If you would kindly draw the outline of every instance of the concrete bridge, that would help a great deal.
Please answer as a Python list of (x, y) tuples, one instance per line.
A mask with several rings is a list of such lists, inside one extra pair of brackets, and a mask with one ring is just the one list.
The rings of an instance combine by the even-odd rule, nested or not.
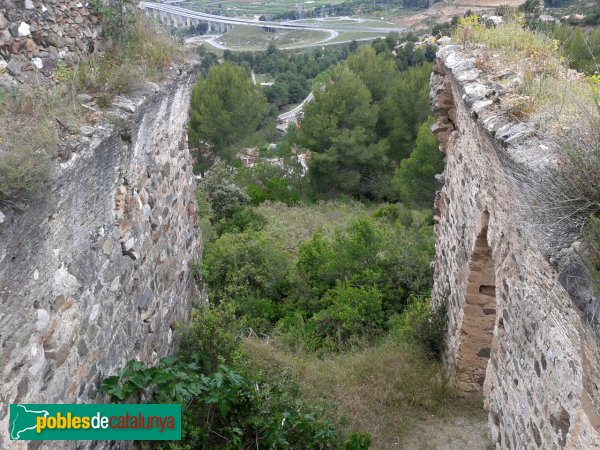
[(259, 21), (221, 16), (204, 13), (168, 4), (164, 4), (151, 2), (140, 2), (140, 7), (143, 8), (148, 16), (153, 17), (168, 25), (176, 27), (184, 27), (195, 26), (202, 22), (208, 23), (209, 27), (209, 31), (213, 31), (222, 33), (227, 31), (238, 25), (250, 26), (263, 28), (288, 29), (323, 30), (322, 28), (307, 25), (275, 22)]

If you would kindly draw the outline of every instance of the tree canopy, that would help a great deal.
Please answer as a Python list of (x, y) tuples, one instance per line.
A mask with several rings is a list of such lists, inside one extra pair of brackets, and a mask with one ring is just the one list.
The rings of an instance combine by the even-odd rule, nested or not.
[(355, 54), (350, 55), (346, 63), (336, 66), (313, 89), (314, 101), (305, 107), (304, 116), (297, 134), (297, 144), (311, 151), (309, 175), (314, 192), (326, 196), (341, 194), (377, 199), (395, 200), (397, 196), (391, 186), (394, 168), (402, 159), (408, 157), (414, 145), (420, 124), (428, 117), (428, 84), (431, 67), (428, 63), (401, 72), (389, 52), (378, 53), (370, 46), (360, 48)]
[(212, 151), (216, 155), (228, 158), (232, 146), (239, 143), (249, 135), (255, 132), (268, 111), (266, 99), (260, 87), (253, 84), (249, 78), (244, 68), (226, 62), (211, 67), (205, 78), (200, 78), (196, 83), (192, 91), (191, 114), (189, 130), (189, 136), (191, 144), (199, 148)]
[(398, 192), (402, 202), (414, 207), (425, 208), (432, 204), (438, 187), (434, 175), (442, 172), (444, 168), (443, 158), (438, 146), (437, 140), (430, 128), (433, 122), (432, 117), (420, 126), (415, 146), (409, 158), (402, 161), (395, 174), (394, 185)]

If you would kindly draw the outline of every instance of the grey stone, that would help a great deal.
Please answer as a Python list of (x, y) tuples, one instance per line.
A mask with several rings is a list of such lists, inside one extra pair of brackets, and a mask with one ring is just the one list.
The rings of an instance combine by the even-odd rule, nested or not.
[(472, 109), (476, 114), (480, 114), (481, 111), (491, 105), (494, 102), (491, 100), (480, 100), (473, 103)]
[(490, 92), (489, 88), (485, 85), (476, 83), (466, 85), (464, 88), (465, 92), (463, 99), (467, 106), (471, 106), (474, 102), (483, 98)]
[(86, 343), (84, 339), (80, 339), (77, 344), (77, 349), (79, 356), (84, 357), (88, 354), (88, 348)]
[(107, 255), (109, 255), (112, 253), (113, 247), (113, 240), (109, 238), (104, 241), (102, 248), (103, 253)]
[(77, 96), (78, 100), (82, 103), (87, 103), (93, 100), (93, 98), (91, 95), (87, 94), (78, 94)]
[(7, 30), (1, 30), (0, 33), (0, 42), (7, 43), (12, 39), (12, 37), (11, 33)]
[(25, 22), (21, 22), (21, 23), (18, 28), (18, 34), (20, 37), (24, 37), (29, 36), (31, 35), (30, 26), (30, 25)]
[(50, 322), (50, 318), (49, 314), (46, 310), (42, 309), (38, 309), (37, 312), (37, 316), (36, 327), (37, 331), (41, 331), (45, 330)]
[(21, 64), (17, 61), (17, 59), (13, 57), (8, 63), (7, 68), (8, 72), (15, 76), (19, 76), (22, 72)]
[(92, 137), (94, 134), (96, 130), (94, 127), (85, 125), (80, 127), (80, 133), (84, 136), (88, 137)]
[(8, 21), (2, 13), (0, 13), (0, 29), (4, 29), (8, 26), (9, 22)]
[(138, 301), (138, 308), (141, 309), (147, 309), (147, 308), (150, 303), (152, 299), (152, 294), (150, 290), (146, 289), (140, 296), (140, 297)]
[(480, 72), (479, 70), (475, 69), (471, 69), (462, 73), (457, 79), (462, 82), (470, 81), (474, 81), (479, 78)]
[(134, 238), (130, 238), (121, 244), (123, 252), (126, 252), (132, 250), (135, 244), (135, 242)]
[(8, 29), (12, 37), (19, 37), (19, 32), (18, 27), (16, 23), (13, 23), (9, 25)]
[(118, 96), (120, 97), (116, 97), (113, 101), (113, 105), (119, 109), (129, 113), (134, 113), (137, 109), (135, 104), (131, 100), (124, 97)]
[(0, 213), (0, 224), (3, 224), (5, 220), (5, 216), (2, 212), (1, 210)]
[(25, 8), (28, 9), (34, 9), (34, 5), (32, 1), (33, 0), (25, 0)]

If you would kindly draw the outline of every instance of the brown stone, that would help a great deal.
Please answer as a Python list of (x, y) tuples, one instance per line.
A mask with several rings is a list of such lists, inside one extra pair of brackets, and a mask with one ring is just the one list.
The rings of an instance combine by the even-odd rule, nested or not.
[(16, 39), (11, 40), (8, 45), (8, 50), (10, 54), (15, 55), (19, 53), (20, 53), (21, 47), (21, 42)]

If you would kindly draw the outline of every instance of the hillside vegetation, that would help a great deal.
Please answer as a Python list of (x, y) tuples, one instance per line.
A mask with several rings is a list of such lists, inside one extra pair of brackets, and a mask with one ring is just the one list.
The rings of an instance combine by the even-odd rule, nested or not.
[[(211, 66), (199, 80), (193, 93), (190, 140), (206, 160), (198, 197), (205, 247), (203, 259), (192, 266), (198, 282), (208, 293), (210, 307), (199, 309), (193, 324), (184, 331), (178, 357), (163, 362), (164, 369), (176, 375), (170, 382), (184, 386), (180, 398), (161, 383), (149, 380), (155, 400), (167, 398), (194, 406), (187, 408), (184, 440), (170, 448), (367, 448), (372, 444), (380, 449), (399, 439), (413, 420), (420, 421), (429, 414), (444, 414), (446, 404), (455, 402), (439, 367), (445, 311), (430, 312), (428, 297), (432, 279), (433, 227), (429, 206), (435, 192), (434, 174), (444, 169), (428, 118), (428, 84), (431, 66), (422, 55), (408, 64), (390, 51), (398, 43), (393, 38), (349, 51), (346, 60), (317, 75), (311, 68), (317, 54), (288, 56), (275, 48), (266, 56), (245, 55)], [(251, 84), (247, 68), (233, 64), (233, 60), (266, 72), (306, 61), (306, 75), (317, 78), (313, 86), (314, 102), (307, 106), (301, 125), (278, 142), (276, 151), (245, 167), (236, 160), (246, 141), (269, 127), (268, 102), (261, 87)], [(103, 389), (115, 399), (126, 399), (144, 392), (129, 381), (145, 376), (146, 367), (134, 365), (122, 376), (106, 380)], [(370, 363), (381, 370), (381, 385), (366, 390)], [(307, 173), (297, 158), (302, 151), (310, 154)], [(358, 397), (353, 403), (342, 400), (348, 388)], [(383, 406), (390, 415), (381, 422), (375, 414)], [(382, 406), (385, 388), (397, 392)], [(308, 376), (309, 367), (323, 371), (323, 377)], [(369, 416), (362, 418), (356, 408), (360, 402)], [(384, 368), (392, 359), (398, 363)]]
[[(424, 419), (439, 421), (451, 414), (479, 424), (478, 406), (457, 401), (443, 374), (439, 359), (445, 343), (446, 312), (444, 303), (432, 311), (429, 300), (432, 279), (431, 261), (434, 256), (433, 223), (430, 210), (437, 186), (434, 175), (443, 171), (443, 160), (430, 127), (428, 97), (431, 51), (425, 48), (415, 51), (409, 42), (400, 47), (397, 35), (367, 46), (350, 48), (343, 62), (328, 65), (319, 75), (308, 69), (303, 82), (312, 81), (313, 102), (305, 107), (303, 120), (268, 150), (274, 116), (268, 99), (278, 96), (250, 82), (249, 68), (282, 76), (280, 68), (298, 64), (305, 56), (289, 55), (271, 47), (268, 56), (242, 55), (208, 66), (197, 82), (191, 104), (190, 142), (196, 147), (202, 175), (197, 196), (205, 247), (203, 259), (192, 264), (197, 283), (207, 292), (209, 306), (198, 305), (192, 324), (182, 329), (178, 355), (163, 360), (157, 371), (132, 361), (119, 376), (106, 379), (101, 389), (117, 402), (138, 399), (179, 402), (186, 408), (183, 441), (162, 446), (170, 449), (212, 448), (419, 448), (428, 438), (415, 445), (408, 432), (417, 430)], [(553, 100), (544, 86), (564, 74), (559, 46), (549, 37), (526, 30), (519, 16), (502, 27), (491, 27), (470, 15), (458, 21), (453, 39), (470, 48), (484, 41), (499, 57), (484, 52), (478, 64), (508, 64), (511, 58), (526, 59), (515, 121), (533, 117)], [(471, 434), (457, 446), (486, 448), (486, 437)], [(595, 78), (581, 79), (581, 86), (587, 86), (597, 107)], [(242, 163), (249, 141), (257, 145), (256, 158)], [(586, 224), (595, 225), (597, 212), (592, 205), (585, 213)], [(572, 146), (581, 157), (566, 160), (592, 162), (580, 146)], [(311, 65), (320, 60), (315, 52), (305, 60)]]

